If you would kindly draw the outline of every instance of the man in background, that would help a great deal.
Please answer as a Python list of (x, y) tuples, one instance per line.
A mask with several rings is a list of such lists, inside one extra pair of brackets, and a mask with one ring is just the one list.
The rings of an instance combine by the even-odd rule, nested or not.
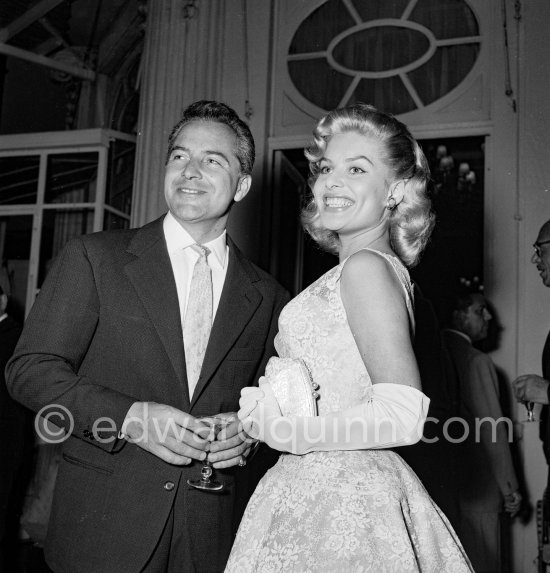
[[(546, 460), (550, 465), (550, 417), (548, 411), (548, 405), (550, 401), (550, 332), (544, 344), (542, 355), (542, 375), (530, 374), (519, 376), (512, 384), (516, 398), (521, 403), (537, 403), (543, 405), (540, 415), (539, 435), (541, 439)], [(543, 224), (533, 245), (534, 251), (531, 261), (537, 268), (544, 286), (550, 287), (550, 220)], [(550, 471), (547, 478), (547, 485), (544, 497), (543, 512), (544, 530), (543, 539), (547, 538), (550, 525), (550, 502), (549, 497)], [(547, 546), (543, 548), (543, 559), (547, 561), (550, 550)]]
[(509, 440), (510, 425), (504, 423), (498, 379), (494, 364), (488, 355), (475, 348), (472, 344), (486, 338), (491, 317), (485, 298), (479, 293), (466, 293), (457, 297), (453, 307), (450, 327), (442, 332), (444, 346), (448, 352), (450, 377), (454, 373), (458, 407), (457, 415), (465, 422), (464, 431), (465, 441), (453, 445), (458, 473), (459, 536), (477, 573), (498, 573), (502, 571), (502, 509), (514, 517), (520, 509), (522, 498), (513, 464)]
[[(528, 374), (520, 376), (512, 383), (517, 400), (525, 403), (532, 402), (545, 405), (541, 414), (540, 435), (543, 444), (543, 448), (547, 461), (550, 461), (550, 427), (547, 406), (550, 402), (549, 396), (550, 388), (550, 332), (546, 339), (542, 354), (542, 376), (534, 374)], [(541, 226), (534, 246), (534, 251), (531, 261), (537, 268), (544, 286), (550, 287), (550, 220)]]

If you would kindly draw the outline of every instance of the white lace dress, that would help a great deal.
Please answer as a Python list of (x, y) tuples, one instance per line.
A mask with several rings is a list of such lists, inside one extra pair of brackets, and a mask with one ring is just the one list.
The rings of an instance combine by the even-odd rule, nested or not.
[[(313, 452), (303, 455), (282, 454), (275, 466), (266, 473), (249, 502), (228, 562), (226, 573), (317, 572), (396, 572), (460, 573), (473, 571), (458, 539), (447, 519), (431, 499), (418, 478), (397, 453), (385, 450)], [(349, 328), (340, 295), (339, 282), (344, 262), (324, 275), (290, 302), (280, 316), (276, 347), (279, 357), (304, 358), (320, 388), (319, 415), (344, 410), (366, 400), (371, 381)], [(412, 317), (411, 287), (408, 272), (397, 258), (381, 253), (392, 265), (405, 289), (409, 311)]]

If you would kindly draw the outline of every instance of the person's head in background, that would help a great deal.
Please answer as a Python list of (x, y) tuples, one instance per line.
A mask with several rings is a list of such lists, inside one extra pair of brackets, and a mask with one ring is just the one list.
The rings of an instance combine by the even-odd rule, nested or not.
[(461, 332), (469, 337), (472, 342), (477, 342), (486, 338), (489, 330), (489, 323), (492, 317), (488, 309), (487, 301), (483, 295), (479, 293), (465, 293), (457, 296), (454, 302), (451, 315), (451, 328)]
[(533, 245), (535, 251), (531, 259), (531, 262), (536, 265), (543, 283), (546, 287), (550, 287), (550, 220), (543, 224)]

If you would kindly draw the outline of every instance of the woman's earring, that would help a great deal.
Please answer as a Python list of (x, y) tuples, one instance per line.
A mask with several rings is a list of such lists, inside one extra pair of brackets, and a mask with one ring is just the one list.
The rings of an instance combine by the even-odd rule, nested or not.
[(396, 208), (397, 204), (396, 199), (392, 196), (390, 196), (387, 202), (386, 207), (389, 211), (393, 211)]

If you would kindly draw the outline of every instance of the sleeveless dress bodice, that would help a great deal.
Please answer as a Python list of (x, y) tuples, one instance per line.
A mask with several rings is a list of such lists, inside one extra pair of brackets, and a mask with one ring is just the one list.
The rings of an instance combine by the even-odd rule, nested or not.
[[(368, 389), (372, 384), (350, 329), (340, 294), (340, 277), (347, 258), (338, 265), (330, 270), (286, 305), (279, 318), (279, 331), (275, 339), (275, 347), (279, 356), (283, 358), (300, 358), (304, 360), (321, 389), (318, 405), (320, 415), (349, 408), (367, 399)], [(376, 251), (388, 261), (394, 269), (403, 287), (405, 299), (411, 323), (414, 324), (412, 300), (412, 288), (407, 270), (396, 256)]]
[[(248, 505), (227, 565), (226, 573), (271, 572), (381, 573), (446, 572), (460, 573), (473, 571), (458, 539), (447, 519), (431, 499), (413, 471), (394, 450), (318, 451), (303, 455), (283, 454), (261, 480)], [(344, 410), (365, 401), (372, 383), (350, 330), (340, 293), (340, 277), (345, 264), (345, 259), (289, 302), (280, 315), (275, 345), (280, 358), (302, 358), (310, 369), (314, 381), (319, 384), (319, 415)], [(404, 299), (413, 325), (411, 284), (407, 270), (396, 257), (377, 251), (393, 267), (404, 290)]]

